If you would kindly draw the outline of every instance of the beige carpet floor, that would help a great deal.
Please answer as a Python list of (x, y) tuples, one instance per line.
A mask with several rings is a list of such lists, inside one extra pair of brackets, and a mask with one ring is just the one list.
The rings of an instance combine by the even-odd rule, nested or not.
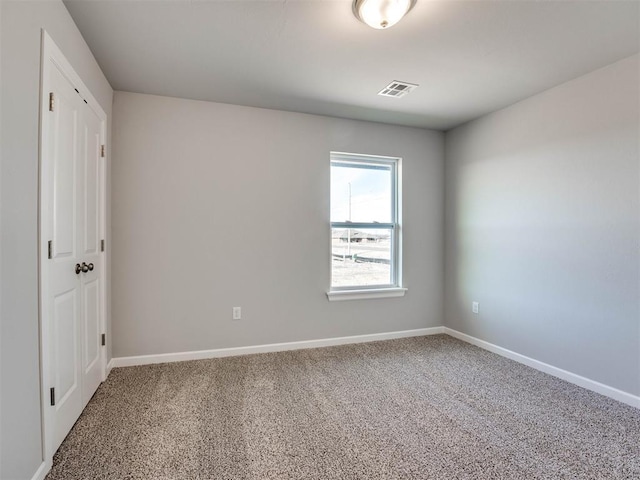
[(365, 344), (158, 365), (114, 369), (102, 385), (55, 456), (48, 480), (99, 479), (256, 479), (640, 479), (640, 411), (444, 335), (439, 335)]

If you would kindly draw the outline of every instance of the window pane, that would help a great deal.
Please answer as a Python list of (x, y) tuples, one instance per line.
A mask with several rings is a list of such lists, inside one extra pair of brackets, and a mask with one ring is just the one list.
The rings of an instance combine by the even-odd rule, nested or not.
[(392, 223), (392, 177), (390, 165), (379, 165), (362, 163), (336, 162), (331, 163), (331, 222), (367, 222)]
[(332, 287), (342, 287), (388, 285), (392, 283), (390, 262), (391, 256), (391, 242), (392, 230), (386, 229), (350, 229), (332, 228)]

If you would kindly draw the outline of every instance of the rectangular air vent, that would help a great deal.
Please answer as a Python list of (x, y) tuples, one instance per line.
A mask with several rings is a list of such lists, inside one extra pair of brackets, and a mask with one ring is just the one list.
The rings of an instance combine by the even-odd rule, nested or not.
[(383, 96), (399, 98), (409, 93), (420, 85), (412, 84), (404, 82), (396, 81), (391, 82), (391, 83), (378, 93), (378, 95)]

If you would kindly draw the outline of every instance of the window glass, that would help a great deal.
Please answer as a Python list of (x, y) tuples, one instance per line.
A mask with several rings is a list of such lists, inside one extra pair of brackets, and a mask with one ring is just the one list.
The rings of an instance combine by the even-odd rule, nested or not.
[(331, 290), (340, 290), (399, 286), (398, 270), (399, 246), (399, 227), (397, 215), (397, 200), (398, 182), (397, 169), (398, 159), (331, 153), (331, 189), (330, 193), (331, 207)]
[(332, 286), (339, 287), (388, 285), (393, 283), (391, 276), (391, 239), (390, 230), (332, 228)]
[(331, 170), (331, 222), (370, 222), (387, 223), (392, 222), (391, 201), (392, 190), (391, 165), (356, 164), (343, 162), (333, 162)]

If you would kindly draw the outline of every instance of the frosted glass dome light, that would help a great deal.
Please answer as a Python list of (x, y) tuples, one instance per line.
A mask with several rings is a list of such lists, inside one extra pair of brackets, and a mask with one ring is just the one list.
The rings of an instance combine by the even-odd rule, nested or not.
[(402, 19), (411, 9), (415, 4), (417, 0), (354, 0), (353, 7), (354, 14), (357, 18), (373, 28), (378, 29), (385, 29), (391, 27)]

